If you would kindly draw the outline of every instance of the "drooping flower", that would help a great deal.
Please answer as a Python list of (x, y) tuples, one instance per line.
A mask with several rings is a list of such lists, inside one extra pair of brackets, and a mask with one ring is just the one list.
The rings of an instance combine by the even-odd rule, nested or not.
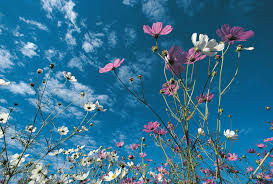
[(228, 42), (232, 44), (235, 42), (233, 41), (245, 41), (249, 38), (254, 36), (254, 32), (251, 30), (244, 32), (244, 28), (237, 26), (235, 26), (231, 28), (230, 25), (226, 24), (222, 26), (221, 29), (217, 29), (216, 33), (223, 41)]
[(170, 25), (166, 25), (162, 30), (162, 22), (156, 22), (155, 24), (154, 22), (151, 29), (148, 25), (144, 25), (143, 27), (144, 33), (146, 33), (152, 36), (157, 39), (160, 35), (166, 35), (170, 33), (173, 29)]
[(266, 148), (267, 146), (262, 143), (258, 144), (256, 144), (257, 147), (263, 149), (261, 148)]
[(11, 82), (7, 82), (3, 79), (0, 79), (0, 86), (3, 85), (9, 85), (10, 83)]
[(87, 111), (92, 111), (96, 109), (96, 104), (90, 103), (85, 103), (83, 106), (83, 108)]
[(28, 131), (26, 132), (32, 133), (36, 131), (36, 127), (32, 126), (34, 125), (30, 125), (25, 127), (25, 131)]
[(239, 158), (238, 157), (234, 152), (233, 154), (229, 153), (227, 154), (230, 155), (226, 158), (230, 161), (235, 161)]
[(63, 126), (62, 126), (60, 127), (59, 127), (57, 131), (58, 131), (60, 135), (66, 135), (69, 131), (67, 127)]
[(117, 68), (123, 63), (124, 59), (120, 60), (120, 58), (117, 59), (113, 62), (115, 63), (109, 63), (104, 66), (104, 67), (99, 69), (100, 74), (101, 73), (105, 73), (108, 72), (112, 70), (115, 70)]
[(111, 171), (106, 175), (103, 176), (103, 180), (106, 181), (111, 181), (115, 179), (119, 176), (121, 172), (121, 167), (120, 169), (116, 169), (114, 173)]
[(148, 125), (144, 125), (145, 130), (144, 128), (143, 131), (149, 133), (157, 129), (160, 125), (157, 121), (153, 122), (149, 122)]
[(199, 34), (199, 41), (197, 41), (197, 33), (193, 33), (191, 38), (194, 46), (195, 51), (199, 51), (208, 56), (214, 56), (216, 55), (218, 51), (222, 51), (224, 48), (224, 43), (219, 43), (219, 44), (213, 39), (209, 40), (208, 36), (207, 35)]
[(202, 52), (196, 52), (195, 48), (191, 48), (187, 53), (186, 59), (186, 63), (184, 64), (194, 64), (196, 61), (204, 59), (206, 56), (207, 55), (202, 55)]
[(199, 103), (200, 104), (204, 102), (210, 102), (214, 95), (215, 94), (211, 94), (209, 93), (205, 95), (201, 94), (200, 97), (196, 97), (196, 99)]
[(162, 129), (159, 130), (159, 129), (153, 131), (154, 133), (161, 136), (166, 134), (167, 132), (164, 128)]
[(233, 140), (237, 140), (238, 136), (235, 132), (229, 129), (228, 129), (224, 131), (224, 137), (225, 135), (227, 139)]
[(66, 79), (71, 82), (76, 82), (77, 80), (74, 75), (73, 77), (71, 73), (72, 72), (65, 72), (64, 70), (63, 74)]
[(96, 106), (98, 111), (100, 111), (104, 112), (108, 109), (104, 109), (102, 105), (101, 106), (97, 100), (95, 104)]
[(9, 113), (0, 113), (0, 123), (6, 123), (8, 121), (9, 117)]
[(148, 155), (144, 152), (142, 152), (138, 155), (142, 158), (143, 158)]
[(169, 81), (165, 83), (162, 85), (162, 89), (161, 89), (163, 93), (164, 94), (168, 95), (168, 96), (176, 94), (178, 89), (179, 89), (179, 85), (177, 85), (177, 81), (173, 80), (172, 80), (170, 81)]
[(198, 134), (204, 136), (205, 136), (205, 133), (203, 129), (202, 128), (198, 128)]
[(186, 57), (187, 53), (182, 51), (182, 49), (180, 47), (176, 46), (176, 47), (173, 45), (168, 52), (167, 56), (165, 58), (165, 68), (173, 73), (173, 74), (178, 75), (183, 72), (184, 72), (185, 68), (182, 64), (184, 64), (186, 61)]
[(124, 145), (124, 142), (122, 140), (121, 142), (117, 142), (115, 145), (120, 148)]

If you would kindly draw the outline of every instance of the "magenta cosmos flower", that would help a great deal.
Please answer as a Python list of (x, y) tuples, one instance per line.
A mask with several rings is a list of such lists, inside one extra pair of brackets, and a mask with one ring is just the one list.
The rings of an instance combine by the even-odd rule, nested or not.
[(151, 29), (148, 25), (144, 25), (143, 27), (144, 33), (146, 33), (153, 36), (153, 37), (157, 39), (160, 35), (166, 35), (170, 33), (173, 29), (170, 25), (165, 26), (162, 30), (162, 22), (156, 22), (155, 24), (154, 22)]
[(143, 158), (148, 155), (144, 152), (142, 152), (138, 155), (142, 158)]
[(197, 99), (199, 103), (200, 104), (204, 102), (210, 102), (214, 95), (215, 94), (211, 94), (209, 93), (205, 95), (201, 94), (200, 97), (196, 97), (196, 101)]
[(232, 153), (228, 153), (229, 156), (226, 158), (230, 161), (236, 161), (238, 157), (235, 153), (231, 154)]
[(164, 128), (162, 129), (159, 130), (159, 129), (153, 131), (156, 135), (160, 135), (161, 136), (166, 134), (167, 132)]
[(124, 145), (124, 142), (122, 140), (121, 142), (117, 142), (115, 145), (120, 148)]
[(194, 48), (191, 48), (187, 53), (186, 60), (186, 64), (194, 64), (196, 61), (204, 59), (206, 56), (207, 55), (202, 55), (202, 52), (196, 52)]
[(114, 70), (120, 66), (120, 65), (124, 60), (125, 59), (120, 60), (119, 58), (115, 60), (114, 63), (109, 63), (104, 66), (104, 67), (99, 69), (100, 74), (101, 73), (105, 73), (108, 72), (112, 70)]
[(149, 133), (157, 129), (160, 125), (160, 122), (159, 124), (156, 120), (155, 122), (149, 122), (148, 125), (144, 125), (145, 130), (144, 128), (143, 131)]
[(273, 141), (273, 137), (269, 138), (264, 139), (264, 142), (268, 142)]
[(177, 46), (176, 47), (173, 45), (168, 52), (168, 54), (165, 58), (165, 68), (173, 73), (173, 74), (178, 75), (183, 72), (184, 72), (185, 69), (183, 65), (181, 64), (185, 64), (186, 60), (186, 58), (187, 52), (183, 52), (181, 48)]
[(245, 41), (249, 38), (253, 36), (254, 36), (254, 32), (251, 30), (244, 32), (244, 28), (236, 26), (235, 26), (231, 28), (230, 25), (226, 24), (222, 26), (221, 29), (217, 29), (216, 33), (223, 41), (234, 44), (234, 41)]
[(179, 88), (179, 86), (178, 86), (176, 81), (174, 80), (170, 81), (169, 81), (163, 84), (162, 87), (163, 94), (165, 94), (169, 96), (177, 93), (177, 91)]

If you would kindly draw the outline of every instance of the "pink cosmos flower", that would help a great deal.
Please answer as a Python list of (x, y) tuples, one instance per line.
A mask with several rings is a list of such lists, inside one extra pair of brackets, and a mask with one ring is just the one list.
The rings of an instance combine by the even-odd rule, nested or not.
[(267, 146), (262, 143), (258, 144), (256, 144), (257, 147), (263, 149), (261, 148), (266, 148)]
[(186, 64), (194, 64), (196, 61), (204, 59), (206, 56), (207, 55), (202, 55), (202, 52), (196, 52), (194, 48), (193, 48), (189, 49), (189, 50), (186, 57)]
[(120, 148), (124, 145), (124, 142), (122, 140), (121, 142), (117, 142), (115, 145)]
[(186, 62), (186, 58), (187, 52), (183, 52), (181, 48), (177, 46), (176, 48), (174, 45), (173, 45), (168, 52), (168, 54), (165, 58), (165, 68), (173, 73), (173, 74), (178, 75), (183, 72), (184, 72), (185, 68), (182, 64), (184, 64)]
[(155, 122), (149, 122), (148, 125), (144, 125), (145, 130), (144, 128), (143, 131), (149, 133), (157, 129), (160, 125), (160, 122), (159, 124), (156, 120)]
[(153, 131), (154, 133), (161, 136), (166, 134), (167, 132), (164, 128), (162, 129), (159, 130), (159, 129)]
[(199, 101), (199, 105), (200, 104), (207, 101), (208, 102), (210, 102), (214, 95), (215, 94), (211, 94), (209, 93), (205, 95), (201, 94), (200, 97), (196, 97), (196, 101), (197, 99)]
[(120, 65), (124, 60), (125, 59), (120, 60), (119, 58), (115, 60), (114, 63), (109, 63), (104, 66), (104, 67), (99, 69), (100, 74), (101, 73), (105, 73), (108, 72), (112, 70), (114, 70), (120, 66)]
[(103, 151), (105, 150), (103, 150), (99, 152), (98, 155), (99, 158), (102, 159), (106, 158), (107, 154)]
[(273, 162), (272, 160), (269, 164), (269, 166), (273, 166)]
[(249, 153), (256, 153), (256, 150), (254, 149), (250, 149), (246, 151)]
[(170, 33), (173, 29), (170, 25), (165, 26), (162, 30), (162, 22), (156, 22), (155, 24), (154, 22), (151, 29), (148, 25), (144, 25), (143, 27), (144, 33), (146, 33), (153, 36), (153, 37), (157, 39), (160, 35), (166, 35)]
[(148, 162), (152, 162), (152, 159), (144, 159)]
[(254, 168), (250, 166), (250, 167), (247, 168), (247, 172), (253, 172), (254, 170)]
[(254, 36), (254, 32), (252, 30), (244, 32), (244, 28), (236, 26), (235, 26), (231, 28), (230, 25), (226, 24), (221, 27), (221, 31), (220, 29), (217, 29), (216, 33), (223, 41), (228, 42), (232, 44), (235, 42), (233, 41), (245, 41), (249, 38)]
[(142, 158), (143, 158), (148, 155), (144, 152), (142, 152), (138, 155)]
[(269, 138), (264, 139), (264, 143), (265, 142), (273, 141), (273, 137)]
[(215, 184), (215, 181), (211, 179), (206, 179), (205, 182), (201, 183), (204, 184)]
[(179, 89), (179, 85), (176, 84), (178, 83), (174, 80), (170, 81), (169, 81), (165, 83), (162, 85), (162, 89), (161, 89), (164, 93), (162, 94), (165, 94), (169, 96), (175, 94), (176, 94), (177, 90)]
[(166, 171), (166, 167), (165, 169), (162, 165), (161, 167), (158, 166), (157, 168), (158, 172), (165, 173)]
[(230, 161), (236, 161), (238, 157), (237, 156), (235, 153), (231, 154), (232, 153), (228, 153), (229, 157), (226, 158)]
[(130, 146), (132, 150), (134, 150), (138, 149), (139, 145), (140, 144), (131, 144), (131, 146)]

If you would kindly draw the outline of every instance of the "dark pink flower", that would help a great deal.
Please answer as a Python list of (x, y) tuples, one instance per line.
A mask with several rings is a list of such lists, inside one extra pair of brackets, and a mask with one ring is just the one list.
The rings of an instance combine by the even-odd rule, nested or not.
[(149, 122), (148, 125), (144, 125), (145, 130), (144, 128), (143, 131), (149, 133), (157, 129), (160, 125), (157, 121), (153, 122)]
[(142, 158), (143, 158), (148, 155), (144, 152), (142, 152), (138, 155)]
[(124, 142), (122, 140), (121, 142), (117, 142), (115, 145), (120, 148), (124, 145)]
[(256, 153), (256, 150), (254, 149), (251, 149), (247, 150), (247, 153)]
[(100, 74), (101, 73), (105, 73), (108, 72), (112, 70), (114, 70), (120, 66), (120, 65), (124, 60), (125, 59), (120, 60), (119, 58), (115, 60), (114, 63), (109, 63), (104, 66), (104, 67), (99, 69)]
[(165, 83), (162, 85), (162, 89), (161, 89), (164, 93), (162, 94), (165, 94), (169, 96), (175, 94), (176, 94), (177, 90), (179, 89), (179, 85), (176, 84), (178, 83), (174, 80), (170, 81), (169, 81)]
[(234, 41), (245, 41), (249, 38), (254, 36), (254, 32), (252, 30), (244, 32), (244, 28), (236, 26), (235, 26), (231, 28), (230, 25), (226, 24), (222, 26), (221, 29), (217, 29), (216, 33), (223, 41), (232, 43), (233, 45)]
[(162, 129), (159, 130), (159, 129), (153, 131), (154, 133), (161, 136), (161, 135), (165, 135), (167, 132), (164, 128)]
[(165, 26), (162, 30), (162, 22), (156, 22), (155, 24), (154, 22), (151, 29), (148, 25), (144, 25), (143, 27), (144, 33), (146, 33), (153, 36), (153, 37), (157, 39), (160, 35), (166, 35), (170, 33), (173, 29), (170, 25)]
[(267, 146), (262, 143), (258, 144), (256, 144), (257, 147), (263, 149), (261, 148), (266, 148)]
[(186, 57), (186, 64), (194, 64), (196, 61), (204, 59), (206, 56), (207, 55), (202, 55), (202, 52), (196, 52), (194, 48), (193, 48), (189, 49), (189, 50)]
[(211, 94), (209, 93), (205, 95), (201, 94), (200, 97), (196, 97), (196, 101), (197, 99), (199, 101), (199, 105), (200, 104), (204, 102), (210, 102), (214, 95), (215, 94)]
[(136, 150), (139, 146), (139, 144), (131, 144), (131, 146), (130, 146), (132, 150)]
[(185, 68), (182, 64), (184, 64), (186, 62), (186, 58), (187, 52), (183, 52), (181, 48), (177, 46), (176, 48), (174, 45), (173, 45), (168, 52), (168, 54), (165, 58), (165, 68), (173, 73), (173, 74), (178, 75), (183, 72), (184, 72)]
[(230, 161), (235, 161), (239, 158), (238, 157), (234, 152), (233, 154), (229, 153), (227, 154), (230, 155), (226, 158)]

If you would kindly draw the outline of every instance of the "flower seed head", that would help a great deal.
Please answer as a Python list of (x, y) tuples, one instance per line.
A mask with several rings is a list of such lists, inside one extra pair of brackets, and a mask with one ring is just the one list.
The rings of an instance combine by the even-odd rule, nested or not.
[(236, 51), (239, 52), (243, 50), (243, 46), (241, 44), (237, 46)]

